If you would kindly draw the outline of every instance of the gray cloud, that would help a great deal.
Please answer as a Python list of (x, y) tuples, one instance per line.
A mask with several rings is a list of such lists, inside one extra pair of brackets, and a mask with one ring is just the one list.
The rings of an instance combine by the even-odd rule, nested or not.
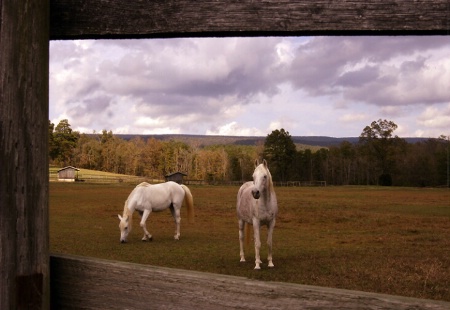
[(444, 102), (450, 97), (450, 89), (438, 91), (433, 95), (427, 90), (435, 88), (441, 79), (445, 79), (449, 75), (429, 74), (430, 64), (427, 55), (432, 50), (450, 46), (450, 42), (439, 37), (340, 37), (326, 38), (322, 37), (312, 40), (298, 48), (288, 78), (294, 87), (305, 91), (313, 96), (320, 96), (340, 94), (348, 100), (368, 103), (380, 106), (391, 105), (401, 105)]
[(342, 76), (336, 78), (335, 86), (352, 87), (359, 87), (372, 81), (378, 79), (380, 74), (378, 69), (374, 66), (367, 66), (360, 69), (352, 71), (345, 72)]
[[(264, 130), (271, 124), (294, 118), (300, 122), (303, 115), (315, 116), (314, 112), (293, 112), (303, 106), (313, 107), (316, 101), (332, 109), (339, 108), (346, 123), (367, 121), (363, 108), (368, 106), (373, 113), (377, 107), (381, 115), (393, 115), (412, 114), (416, 107), (427, 105), (441, 105), (450, 102), (450, 64), (448, 59), (450, 42), (443, 37), (312, 37), (308, 38), (256, 38), (133, 40), (79, 41), (51, 42), (50, 111), (54, 118), (70, 118), (71, 123), (87, 128), (131, 131), (164, 128), (199, 133), (218, 132), (222, 129), (247, 131)], [(272, 107), (270, 113), (258, 112), (268, 119), (257, 121), (267, 127), (256, 129), (251, 123), (251, 114), (243, 116), (248, 106), (255, 110), (264, 105)], [(284, 115), (274, 115), (281, 103), (289, 106)], [(247, 122), (247, 128), (235, 120), (239, 117)], [(323, 118), (316, 123), (331, 123)], [(317, 117), (328, 117), (318, 111)], [(353, 114), (359, 117), (348, 117)]]

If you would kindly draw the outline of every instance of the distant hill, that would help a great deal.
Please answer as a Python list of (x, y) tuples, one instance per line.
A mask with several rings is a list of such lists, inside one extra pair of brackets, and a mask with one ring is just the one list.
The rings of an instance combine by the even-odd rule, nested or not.
[[(266, 136), (230, 136), (208, 135), (191, 135), (175, 134), (153, 135), (140, 135), (130, 134), (124, 135), (119, 134), (114, 136), (116, 136), (125, 140), (129, 140), (136, 137), (140, 137), (145, 140), (152, 138), (165, 141), (171, 140), (175, 140), (190, 144), (194, 144), (200, 147), (211, 145), (225, 145), (229, 144), (240, 145), (256, 145), (260, 143), (264, 143)], [(359, 137), (342, 137), (342, 138), (323, 136), (292, 136), (292, 139), (295, 144), (306, 145), (320, 147), (327, 147), (337, 145), (345, 141), (352, 143), (356, 143), (359, 141)], [(427, 140), (429, 138), (415, 138), (408, 137), (404, 139), (409, 143), (414, 143)]]

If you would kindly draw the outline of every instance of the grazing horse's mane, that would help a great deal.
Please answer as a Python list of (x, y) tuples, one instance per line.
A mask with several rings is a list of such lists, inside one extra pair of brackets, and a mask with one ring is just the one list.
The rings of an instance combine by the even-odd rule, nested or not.
[[(123, 217), (127, 216), (126, 217), (130, 220), (129, 221), (131, 225), (132, 216), (133, 212), (128, 208), (128, 199), (125, 201), (123, 213)], [(150, 186), (152, 185), (146, 182), (142, 182), (135, 187), (145, 187)]]
[(132, 223), (133, 216), (132, 218), (132, 216), (133, 212), (129, 210), (128, 205), (128, 199), (125, 201), (123, 213), (123, 218), (124, 218), (127, 223), (128, 221), (128, 225), (131, 229)]

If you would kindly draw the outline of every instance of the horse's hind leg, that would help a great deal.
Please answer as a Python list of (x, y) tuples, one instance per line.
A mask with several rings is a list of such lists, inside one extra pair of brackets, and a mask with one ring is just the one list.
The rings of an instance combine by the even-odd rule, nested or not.
[(239, 234), (240, 252), (240, 262), (245, 262), (244, 247), (244, 229), (245, 223), (243, 220), (239, 220)]
[(181, 204), (177, 206), (176, 207), (173, 203), (170, 207), (170, 210), (175, 221), (176, 226), (176, 230), (174, 238), (175, 240), (179, 240), (180, 236), (180, 225), (181, 219), (180, 210)]
[(146, 241), (148, 240), (152, 241), (152, 236), (148, 231), (146, 227), (146, 221), (149, 216), (151, 212), (151, 211), (146, 209), (143, 213), (142, 216), (141, 220), (140, 225), (144, 231), (144, 235), (142, 239), (142, 241)]
[(275, 219), (273, 219), (268, 226), (268, 236), (267, 240), (268, 248), (268, 267), (274, 267), (272, 255), (272, 237), (275, 224)]

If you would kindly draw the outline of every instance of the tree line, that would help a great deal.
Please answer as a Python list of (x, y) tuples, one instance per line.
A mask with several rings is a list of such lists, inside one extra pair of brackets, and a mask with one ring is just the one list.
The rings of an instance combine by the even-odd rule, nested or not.
[(82, 168), (146, 177), (154, 179), (163, 179), (165, 175), (178, 171), (188, 174), (187, 179), (211, 181), (242, 181), (251, 180), (254, 167), (254, 159), (264, 158), (268, 161), (274, 181), (324, 181), (333, 185), (384, 185), (407, 186), (448, 186), (449, 138), (444, 136), (410, 144), (393, 134), (397, 126), (394, 122), (380, 119), (365, 127), (360, 135), (358, 144), (345, 141), (338, 145), (316, 150), (302, 149), (295, 145), (288, 131), (281, 129), (272, 131), (262, 143), (251, 146), (229, 144), (204, 146), (193, 143), (182, 142), (174, 139), (167, 141), (152, 138), (144, 139), (138, 136), (128, 140), (117, 137), (110, 131), (104, 130), (100, 133), (84, 134), (72, 130), (68, 120), (63, 120), (56, 126), (49, 121), (49, 157), (51, 163), (60, 166), (70, 165)]

